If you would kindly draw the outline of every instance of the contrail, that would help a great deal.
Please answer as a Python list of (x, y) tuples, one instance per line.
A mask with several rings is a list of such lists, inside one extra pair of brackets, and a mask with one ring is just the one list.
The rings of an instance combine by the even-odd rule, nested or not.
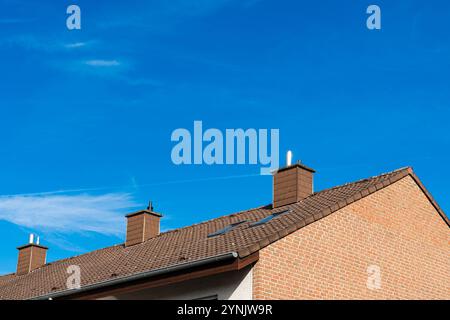
[(118, 189), (128, 188), (133, 187), (145, 187), (165, 185), (176, 184), (188, 183), (206, 181), (223, 180), (244, 178), (260, 176), (260, 174), (249, 174), (247, 175), (241, 175), (227, 176), (207, 178), (195, 179), (178, 180), (162, 182), (143, 184), (124, 185), (120, 186), (98, 187), (86, 188), (70, 189), (66, 189), (50, 191), (43, 192), (29, 193), (16, 194), (4, 195), (0, 195), (0, 198), (14, 197), (23, 196), (38, 196), (53, 195), (69, 193), (74, 193), (94, 191), (100, 191)]

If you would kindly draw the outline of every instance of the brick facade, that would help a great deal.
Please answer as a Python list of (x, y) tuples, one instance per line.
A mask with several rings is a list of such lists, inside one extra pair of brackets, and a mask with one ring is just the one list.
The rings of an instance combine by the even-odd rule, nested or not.
[[(253, 269), (253, 299), (450, 299), (450, 230), (448, 226), (413, 179), (408, 176), (399, 181), (291, 234), (261, 250), (259, 260)], [(379, 289), (368, 289), (369, 266), (376, 266), (380, 268), (381, 283)]]

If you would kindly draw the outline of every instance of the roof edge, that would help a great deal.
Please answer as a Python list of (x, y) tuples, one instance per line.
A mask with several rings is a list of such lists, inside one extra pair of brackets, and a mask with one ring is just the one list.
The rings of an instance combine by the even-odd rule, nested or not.
[(409, 173), (410, 175), (422, 191), (426, 196), (435, 209), (437, 210), (440, 215), (450, 228), (450, 221), (448, 217), (436, 201), (431, 194), (426, 188), (419, 178), (414, 172), (411, 167), (410, 169), (409, 167)]
[(298, 162), (298, 163), (293, 164), (289, 166), (282, 167), (277, 170), (276, 171), (276, 172), (280, 172), (288, 170), (292, 168), (293, 168), (297, 167), (308, 171), (312, 173), (313, 173), (317, 172), (313, 169), (303, 164)]
[(47, 247), (40, 245), (32, 243), (31, 243), (17, 247), (18, 250), (20, 250), (30, 247), (35, 247), (43, 249), (48, 250), (48, 247)]
[(144, 214), (152, 215), (160, 218), (164, 216), (160, 213), (154, 212), (155, 211), (145, 210), (139, 210), (141, 211), (134, 212), (126, 215), (125, 217), (127, 218), (131, 218), (131, 217), (139, 215)]

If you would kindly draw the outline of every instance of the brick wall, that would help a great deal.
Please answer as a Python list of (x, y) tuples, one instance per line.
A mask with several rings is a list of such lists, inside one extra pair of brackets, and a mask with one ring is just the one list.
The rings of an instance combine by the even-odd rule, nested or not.
[[(450, 229), (411, 177), (407, 176), (401, 180), (293, 233), (260, 251), (260, 258), (254, 268), (253, 281), (254, 299), (450, 299)], [(373, 265), (379, 267), (381, 283), (369, 281), (369, 286), (373, 289), (368, 289), (368, 268)], [(377, 274), (371, 273), (370, 280), (376, 279)]]

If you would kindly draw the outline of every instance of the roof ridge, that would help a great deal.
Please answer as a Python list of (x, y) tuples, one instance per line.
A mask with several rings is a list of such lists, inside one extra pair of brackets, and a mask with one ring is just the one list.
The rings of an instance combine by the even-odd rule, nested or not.
[(388, 175), (401, 172), (407, 170), (412, 169), (412, 167), (410, 166), (405, 166), (388, 172), (387, 172), (376, 175), (366, 178), (361, 179), (354, 181), (345, 183), (335, 186), (318, 191), (313, 193), (312, 195), (318, 194), (324, 192), (344, 187), (353, 184), (355, 184), (368, 181)]

